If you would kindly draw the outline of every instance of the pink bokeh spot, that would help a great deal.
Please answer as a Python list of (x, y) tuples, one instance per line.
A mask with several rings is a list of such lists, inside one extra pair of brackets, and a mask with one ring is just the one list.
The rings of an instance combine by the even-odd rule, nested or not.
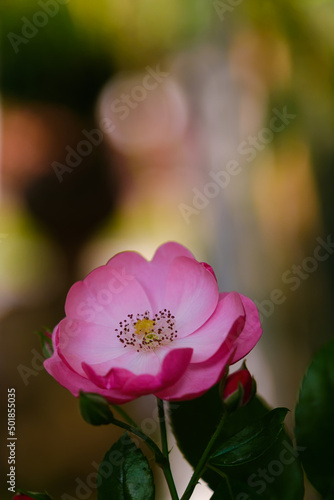
[(174, 401), (191, 399), (200, 396), (220, 380), (227, 366), (244, 357), (257, 343), (262, 332), (257, 309), (252, 300), (235, 292), (220, 293), (214, 272), (209, 264), (198, 262), (188, 249), (177, 243), (169, 242), (159, 247), (151, 262), (134, 252), (122, 252), (116, 255), (105, 265), (94, 270), (82, 281), (75, 283), (71, 288), (66, 299), (65, 310), (66, 316), (54, 329), (52, 337), (54, 354), (44, 362), (45, 369), (62, 385), (78, 397), (80, 391), (99, 393), (111, 403), (120, 404), (148, 394), (154, 394), (162, 399)]

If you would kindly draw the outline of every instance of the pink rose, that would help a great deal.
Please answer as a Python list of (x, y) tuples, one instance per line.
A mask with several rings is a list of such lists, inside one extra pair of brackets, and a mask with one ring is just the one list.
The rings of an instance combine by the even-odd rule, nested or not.
[(203, 263), (199, 263), (187, 249), (179, 244), (171, 242), (159, 247), (152, 260), (148, 262), (140, 255), (134, 252), (123, 252), (116, 255), (105, 265), (94, 270), (85, 279), (74, 284), (68, 294), (65, 306), (66, 317), (55, 327), (52, 337), (54, 354), (44, 362), (45, 369), (61, 384), (78, 397), (79, 391), (98, 393), (114, 404), (124, 403), (147, 394), (153, 394), (164, 400), (186, 400), (200, 396), (220, 380), (227, 364), (235, 363), (242, 358), (255, 346), (261, 335), (261, 328), (257, 308), (251, 300), (235, 292), (219, 293), (216, 277), (211, 267)]

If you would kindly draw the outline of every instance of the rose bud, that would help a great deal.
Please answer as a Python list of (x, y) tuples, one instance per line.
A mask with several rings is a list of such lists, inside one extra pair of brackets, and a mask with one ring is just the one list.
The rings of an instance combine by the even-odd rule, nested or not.
[(13, 500), (52, 500), (50, 496), (46, 493), (42, 493), (30, 492), (21, 489), (14, 495)]
[(226, 408), (229, 412), (233, 411), (242, 406), (246, 405), (250, 400), (252, 396), (255, 392), (255, 381), (252, 377), (245, 364), (242, 367), (242, 368), (233, 373), (228, 375), (223, 386), (222, 395), (223, 402)]
[(37, 334), (40, 338), (43, 353), (46, 359), (52, 356), (53, 354), (52, 336), (52, 332), (49, 329), (45, 328), (41, 331), (36, 331)]

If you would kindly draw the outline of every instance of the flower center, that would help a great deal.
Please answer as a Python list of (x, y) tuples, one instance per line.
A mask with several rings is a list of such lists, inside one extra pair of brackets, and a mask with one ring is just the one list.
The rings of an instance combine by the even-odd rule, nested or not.
[(155, 314), (151, 320), (148, 310), (141, 314), (134, 315), (129, 313), (126, 320), (119, 322), (119, 328), (115, 330), (118, 340), (126, 347), (135, 348), (139, 353), (141, 349), (145, 351), (153, 350), (162, 345), (166, 345), (173, 341), (177, 336), (177, 330), (175, 330), (175, 318), (168, 309), (164, 309)]
[(139, 319), (135, 324), (135, 333), (138, 335), (142, 334), (147, 335), (154, 331), (154, 322), (153, 320), (145, 319)]

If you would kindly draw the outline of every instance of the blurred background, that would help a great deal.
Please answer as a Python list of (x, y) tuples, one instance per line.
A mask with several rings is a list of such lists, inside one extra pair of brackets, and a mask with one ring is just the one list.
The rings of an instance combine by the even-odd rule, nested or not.
[[(118, 430), (89, 428), (80, 418), (77, 401), (42, 369), (42, 352), (35, 331), (47, 326), (52, 327), (64, 316), (64, 303), (69, 286), (121, 250), (137, 250), (150, 259), (158, 245), (172, 239), (188, 246), (197, 258), (214, 266), (222, 292), (235, 290), (254, 299), (261, 313), (264, 333), (259, 345), (246, 360), (257, 380), (259, 393), (272, 405), (294, 408), (301, 377), (314, 352), (333, 334), (331, 322), (334, 287), (334, 260), (331, 236), (334, 232), (333, 191), (334, 133), (334, 2), (330, 0), (225, 1), (221, 0), (101, 0), (95, 3), (76, 0), (2, 0), (0, 7), (1, 31), (0, 138), (0, 359), (2, 407), (6, 407), (7, 386), (17, 388), (17, 486), (36, 491), (46, 490), (56, 498), (96, 498), (96, 490), (87, 479), (118, 434)], [(149, 415), (152, 434), (155, 438), (154, 401), (149, 396), (127, 405), (139, 422)], [(191, 472), (174, 446), (175, 471), (180, 492), (186, 486)], [(194, 500), (210, 499), (210, 490), (200, 484)], [(158, 500), (169, 498), (157, 470)], [(11, 497), (3, 480), (0, 495), (4, 500)], [(1, 434), (5, 439), (6, 415), (2, 413)], [(318, 498), (310, 487), (305, 498)], [(7, 472), (6, 453), (1, 460)]]

